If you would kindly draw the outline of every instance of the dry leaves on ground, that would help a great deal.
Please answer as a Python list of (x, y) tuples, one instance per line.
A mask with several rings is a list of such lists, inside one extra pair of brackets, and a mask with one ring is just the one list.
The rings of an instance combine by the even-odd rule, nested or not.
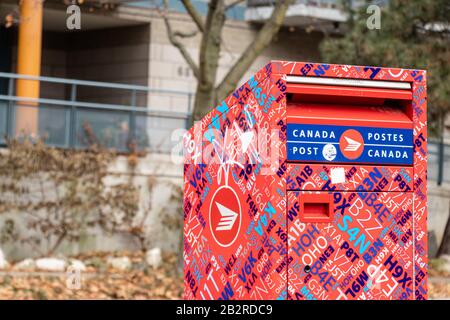
[[(155, 270), (145, 265), (143, 254), (123, 252), (114, 254), (118, 256), (128, 256), (133, 264), (132, 270), (121, 270), (113, 269), (107, 266), (106, 260), (110, 253), (97, 253), (81, 255), (75, 258), (84, 261), (87, 265), (87, 271), (83, 273), (79, 289), (70, 289), (67, 284), (68, 279), (66, 274), (53, 274), (42, 272), (3, 272), (0, 276), (0, 299), (181, 299), (183, 294), (183, 278), (177, 271), (177, 260), (175, 255), (163, 255), (163, 265)], [(430, 269), (430, 276), (434, 280), (429, 282), (429, 297), (435, 299), (450, 297), (450, 275), (435, 271)]]
[(80, 288), (69, 289), (75, 286), (65, 274), (54, 274), (39, 272), (11, 272), (0, 276), (0, 299), (181, 299), (183, 290), (183, 283), (182, 276), (177, 273), (176, 257), (173, 255), (165, 256), (163, 265), (155, 270), (145, 266), (142, 254), (128, 254), (134, 266), (131, 270), (117, 270), (107, 267), (105, 254), (79, 256), (78, 259), (85, 261), (95, 261), (96, 268), (89, 266), (87, 271), (81, 274)]
[(429, 282), (429, 298), (437, 300), (445, 298), (447, 299), (450, 298), (450, 283), (448, 279), (444, 282)]

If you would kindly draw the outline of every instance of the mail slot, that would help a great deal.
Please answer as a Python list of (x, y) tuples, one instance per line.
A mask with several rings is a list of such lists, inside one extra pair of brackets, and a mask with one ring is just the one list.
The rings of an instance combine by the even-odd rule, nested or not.
[(426, 171), (427, 165), (426, 84), (425, 71), (417, 70), (279, 61), (271, 61), (183, 135), (184, 165), (184, 294), (186, 299), (206, 299), (357, 300), (418, 300), (427, 299), (427, 216)]

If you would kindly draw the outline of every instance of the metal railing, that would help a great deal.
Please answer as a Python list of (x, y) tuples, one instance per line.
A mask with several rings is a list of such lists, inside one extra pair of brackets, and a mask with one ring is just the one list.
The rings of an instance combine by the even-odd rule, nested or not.
[[(295, 4), (302, 4), (312, 6), (320, 7), (333, 8), (342, 7), (342, 2), (338, 0), (296, 0), (292, 3)], [(277, 0), (247, 0), (247, 7), (273, 6), (276, 4)]]
[(442, 141), (428, 139), (428, 168), (427, 173), (429, 181), (430, 180), (436, 181), (438, 185), (440, 185), (445, 182), (446, 183), (450, 183), (450, 144), (445, 143)]
[[(5, 145), (7, 137), (15, 137), (16, 112), (21, 108), (39, 108), (38, 132), (48, 145), (66, 148), (84, 148), (94, 143), (123, 152), (128, 152), (131, 148), (141, 151), (164, 153), (169, 153), (172, 147), (171, 134), (174, 129), (190, 127), (193, 94), (188, 92), (152, 89), (148, 87), (113, 83), (75, 80), (49, 77), (36, 77), (7, 73), (0, 73), (0, 145)], [(428, 140), (428, 179), (435, 181), (439, 184), (450, 183), (450, 144), (434, 140)], [(58, 91), (63, 93), (61, 98), (50, 97), (37, 99), (22, 98), (15, 95), (15, 83), (17, 79), (22, 79), (42, 82), (41, 86), (45, 83), (61, 85), (67, 88)], [(161, 101), (169, 101), (176, 98), (178, 102), (185, 101), (186, 105), (180, 107), (186, 111), (169, 111), (165, 108), (152, 109), (147, 107), (147, 101), (156, 98), (166, 97)], [(111, 94), (105, 96), (111, 100), (121, 100), (129, 103), (120, 104), (86, 101), (88, 99), (94, 100), (102, 95), (101, 91), (107, 89), (112, 90)], [(125, 91), (125, 94), (116, 99), (118, 91)], [(143, 94), (145, 95), (139, 106), (138, 97)], [(1, 93), (2, 83), (7, 92)]]
[[(171, 134), (174, 129), (187, 127), (190, 122), (192, 99), (192, 93), (179, 91), (154, 89), (144, 86), (77, 80), (49, 77), (38, 77), (8, 73), (0, 73), (0, 144), (5, 144), (8, 137), (17, 136), (15, 125), (17, 112), (22, 109), (33, 108), (38, 108), (38, 135), (44, 139), (46, 143), (53, 146), (71, 148), (84, 148), (93, 143), (124, 152), (134, 149), (144, 151), (167, 153), (171, 150)], [(44, 91), (50, 96), (37, 99), (18, 97), (15, 93), (16, 81), (20, 79), (41, 82), (41, 97)], [(147, 108), (147, 100), (157, 103), (169, 103), (172, 99), (183, 105), (177, 105), (179, 111), (162, 108)], [(55, 86), (64, 86), (56, 89)]]
[[(147, 0), (116, 0), (117, 4), (125, 5), (129, 7), (134, 7), (151, 9), (160, 8), (163, 6), (163, 1)], [(240, 20), (244, 20), (244, 15), (245, 7), (240, 3), (228, 9), (225, 13), (227, 18), (231, 19)], [(202, 0), (191, 0), (192, 4), (202, 16), (206, 16), (208, 11), (208, 1)], [(186, 13), (186, 9), (180, 0), (168, 0), (168, 6), (170, 10), (183, 13)]]
[[(302, 4), (308, 6), (314, 7), (323, 8), (344, 9), (343, 1), (339, 0), (296, 0), (292, 3), (293, 5)], [(247, 7), (250, 8), (258, 7), (275, 6), (277, 0), (247, 0)], [(350, 5), (354, 8), (358, 8), (367, 4), (364, 0), (353, 0)], [(379, 0), (372, 3), (380, 6), (384, 6), (388, 4), (388, 0)]]

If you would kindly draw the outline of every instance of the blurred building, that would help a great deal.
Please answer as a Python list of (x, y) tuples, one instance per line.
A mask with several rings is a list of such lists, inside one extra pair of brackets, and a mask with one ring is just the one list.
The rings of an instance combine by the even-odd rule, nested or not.
[[(170, 210), (179, 217), (179, 202), (171, 209), (171, 191), (165, 182), (181, 184), (183, 166), (172, 163), (169, 153), (172, 147), (171, 134), (175, 128), (184, 128), (188, 125), (197, 81), (188, 66), (176, 48), (170, 44), (160, 10), (162, 0), (45, 0), (1, 0), (0, 7), (0, 144), (6, 144), (5, 138), (29, 133), (44, 138), (47, 144), (68, 148), (81, 148), (95, 142), (125, 152), (136, 148), (150, 153), (140, 159), (134, 177), (141, 190), (140, 205), (144, 208), (151, 202), (153, 207), (145, 226), (156, 240), (155, 245), (167, 250), (175, 250), (179, 244), (177, 231), (168, 231), (159, 225), (160, 209)], [(338, 32), (343, 16), (332, 1), (298, 1), (289, 11), (286, 23), (269, 48), (255, 61), (243, 80), (260, 68), (270, 59), (303, 60), (320, 61), (318, 48), (325, 32)], [(235, 6), (226, 12), (228, 18), (223, 31), (222, 53), (219, 65), (219, 81), (252, 40), (273, 7), (272, 1), (248, 1)], [(94, 233), (82, 242), (66, 244), (65, 255), (85, 250), (116, 250), (122, 248), (134, 248), (129, 238)], [(197, 29), (179, 0), (170, 0), (170, 21), (174, 30), (192, 31)], [(66, 26), (69, 5), (77, 2), (81, 11), (81, 30), (71, 30)], [(3, 247), (8, 255), (19, 258), (35, 255), (34, 250), (16, 243)], [(119, 157), (110, 169), (114, 176), (110, 181), (127, 177), (127, 157)], [(182, 40), (193, 57), (197, 60), (200, 34)], [(208, 8), (208, 1), (191, 0), (201, 15), (205, 15)], [(158, 176), (157, 193), (148, 190), (148, 176)], [(16, 216), (17, 225), (26, 231), (26, 224)]]
[[(126, 150), (126, 135), (133, 135), (140, 147), (156, 151), (169, 149), (168, 133), (174, 128), (184, 126), (191, 110), (197, 80), (176, 48), (169, 43), (165, 26), (160, 14), (161, 0), (85, 0), (81, 1), (61, 0), (46, 0), (43, 5), (42, 36), (40, 77), (56, 77), (59, 81), (43, 78), (40, 82), (39, 98), (38, 135), (46, 138), (48, 143), (60, 146), (81, 146), (87, 143), (83, 137), (87, 125), (104, 144)], [(320, 61), (318, 45), (326, 32), (340, 32), (345, 16), (337, 5), (338, 1), (310, 1), (302, 0), (296, 2), (288, 11), (285, 25), (272, 44), (254, 63), (243, 80), (260, 68), (270, 59)], [(273, 8), (273, 1), (254, 0), (240, 3), (227, 11), (228, 18), (223, 34), (223, 48), (219, 66), (219, 80), (252, 39)], [(5, 22), (12, 17), (13, 23), (8, 27), (0, 27), (0, 72), (18, 74), (18, 36), (21, 26), (19, 0), (3, 0), (0, 4), (0, 18)], [(0, 136), (17, 132), (18, 119), (13, 117), (28, 107), (19, 105), (6, 110), (6, 98), (0, 100)], [(179, 1), (170, 0), (170, 18), (174, 30), (195, 30), (195, 26)], [(70, 15), (66, 11), (70, 3), (78, 3), (81, 10), (81, 30), (69, 30), (65, 23)], [(17, 85), (10, 87), (8, 75), (3, 74), (0, 80), (0, 94), (5, 95), (20, 96), (17, 92)], [(193, 57), (197, 59), (200, 35), (182, 40)], [(191, 1), (202, 15), (206, 15), (208, 3), (204, 0)], [(150, 114), (139, 111), (130, 117), (126, 108), (130, 106), (154, 111)], [(100, 104), (108, 110), (87, 106), (78, 105), (78, 102)], [(125, 110), (120, 108), (108, 109), (110, 105), (123, 106)], [(50, 103), (41, 99), (49, 99), (60, 104)], [(93, 85), (82, 81), (100, 82)], [(42, 0), (24, 0), (37, 3)], [(110, 83), (127, 85), (111, 86)]]
[[(151, 152), (139, 167), (142, 185), (145, 186), (145, 177), (156, 172), (165, 178), (181, 182), (182, 167), (172, 163), (168, 154), (172, 147), (171, 134), (174, 129), (187, 127), (192, 108), (197, 80), (176, 48), (170, 44), (165, 25), (159, 10), (163, 0), (45, 0), (0, 0), (0, 145), (5, 145), (7, 137), (20, 136), (23, 129), (44, 138), (48, 144), (60, 147), (81, 148), (95, 142), (124, 152), (134, 149)], [(325, 34), (338, 36), (345, 32), (346, 16), (338, 0), (296, 0), (288, 10), (283, 27), (272, 43), (256, 60), (243, 78), (242, 82), (272, 59), (307, 61), (320, 61), (319, 46)], [(251, 41), (273, 10), (274, 0), (247, 0), (226, 11), (228, 19), (223, 30), (223, 41), (218, 73), (219, 81)], [(430, 188), (430, 211), (444, 212), (444, 215), (431, 215), (429, 223), (437, 243), (441, 238), (450, 207), (449, 190)], [(450, 170), (441, 170), (449, 167), (450, 158), (439, 156), (437, 144), (430, 144), (429, 181), (438, 180), (450, 181)], [(179, 0), (169, 0), (170, 20), (174, 30), (195, 31), (196, 27)], [(68, 17), (67, 8), (75, 2), (81, 10), (81, 29), (70, 30), (66, 24)], [(200, 35), (182, 40), (193, 57), (197, 60)], [(177, 247), (177, 236), (165, 234), (159, 238), (162, 249)], [(162, 206), (169, 201), (170, 191), (161, 189), (152, 197)], [(116, 248), (118, 243), (97, 239), (91, 248), (100, 249)], [(191, 0), (200, 14), (205, 15), (208, 9), (208, 0)], [(42, 10), (42, 21), (21, 15), (24, 4), (28, 5), (28, 14)], [(126, 159), (119, 159), (113, 170), (123, 174), (126, 170)], [(362, 1), (353, 1), (354, 6), (361, 5)], [(21, 31), (25, 33), (21, 42), (19, 36)], [(149, 218), (155, 220), (156, 213)], [(10, 252), (20, 249), (13, 247)], [(157, 169), (162, 163), (163, 169)]]

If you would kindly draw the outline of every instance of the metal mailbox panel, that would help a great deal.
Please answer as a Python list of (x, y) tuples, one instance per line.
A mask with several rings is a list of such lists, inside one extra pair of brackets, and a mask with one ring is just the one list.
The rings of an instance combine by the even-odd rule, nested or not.
[(326, 190), (330, 191), (334, 190), (347, 191), (387, 191), (408, 192), (413, 191), (413, 167), (384, 166), (337, 165), (329, 164), (302, 164), (286, 163), (286, 184), (288, 190), (305, 190), (315, 191)]
[[(351, 163), (403, 165), (413, 165), (413, 129), (373, 128), (353, 126), (320, 125), (312, 124), (288, 124), (287, 129), (288, 138), (287, 147), (287, 156), (289, 161)], [(388, 140), (388, 136), (399, 137), (394, 140)]]
[[(393, 178), (396, 169), (406, 181), (397, 181), (399, 186), (414, 187), (412, 192), (399, 192), (394, 184), (387, 189), (379, 185), (372, 187), (360, 179), (359, 184), (378, 195), (376, 208), (367, 208), (376, 214), (379, 200), (387, 207), (394, 208), (403, 202), (397, 197), (410, 199), (414, 196), (413, 216), (401, 215), (400, 209), (389, 210), (390, 225), (383, 218), (383, 233), (389, 231), (390, 238), (382, 237), (383, 249), (391, 252), (396, 260), (390, 259), (387, 266), (395, 265), (385, 273), (387, 281), (378, 281), (385, 290), (393, 278), (398, 284), (393, 293), (387, 291), (389, 298), (427, 299), (427, 253), (426, 162), (427, 158), (426, 137), (426, 87), (425, 72), (420, 70), (318, 64), (283, 61), (271, 61), (245, 84), (231, 94), (192, 128), (182, 141), (186, 149), (184, 170), (184, 279), (186, 299), (274, 299), (323, 297), (313, 281), (305, 281), (306, 274), (300, 269), (299, 259), (287, 251), (288, 226), (301, 226), (301, 222), (292, 213), (292, 206), (288, 209), (288, 198), (296, 197), (293, 189), (301, 188), (306, 191), (313, 182), (316, 189), (322, 190), (323, 182), (331, 179), (330, 173), (322, 182), (318, 177), (325, 178), (324, 169), (342, 165), (345, 175), (355, 172), (351, 164), (340, 165), (336, 161), (317, 163), (294, 163), (286, 157), (287, 123), (292, 110), (287, 75), (297, 75), (321, 83), (326, 79), (340, 78), (366, 86), (368, 80), (377, 85), (386, 81), (395, 82), (395, 88), (403, 91), (395, 93), (390, 99), (401, 99), (411, 107), (405, 114), (412, 122), (402, 129), (413, 129), (413, 167), (372, 165), (360, 163), (361, 169), (374, 168), (381, 170), (392, 170)], [(225, 137), (237, 125), (236, 134), (243, 141), (235, 145), (247, 150), (246, 154), (255, 156), (257, 148), (248, 143), (253, 135), (248, 132), (267, 128), (279, 130), (272, 137), (278, 137), (279, 161), (269, 161), (273, 174), (264, 175), (260, 167), (241, 162), (246, 170), (234, 164), (205, 165), (198, 161), (199, 149)], [(326, 220), (340, 216), (321, 202), (311, 203), (305, 196), (303, 204), (310, 219), (304, 226), (326, 226), (336, 222), (312, 222), (312, 218)], [(374, 90), (364, 90), (364, 97), (355, 97), (348, 91), (343, 99), (333, 95), (343, 96), (342, 92), (332, 92), (325, 98), (319, 100), (323, 103), (344, 103), (350, 99), (352, 103), (384, 105), (385, 99), (376, 97)], [(356, 280), (339, 278), (340, 283), (358, 293), (360, 297), (385, 298), (366, 284), (367, 289), (359, 289)], [(343, 183), (334, 183), (334, 192), (322, 194), (347, 194), (346, 201), (355, 201), (361, 192), (355, 192), (349, 179)], [(227, 209), (243, 215), (232, 226), (220, 217), (234, 216)], [(308, 164), (312, 170), (312, 175), (305, 178), (300, 171), (287, 172), (288, 168), (305, 168)], [(414, 294), (411, 294), (409, 280), (411, 267), (405, 266), (408, 259), (414, 266)], [(328, 241), (335, 241), (334, 245), (343, 245), (322, 227), (319, 233)], [(410, 235), (411, 225), (414, 225), (413, 235), (414, 257), (410, 255), (410, 241), (404, 237)], [(370, 127), (367, 121), (359, 123), (352, 121), (351, 126)], [(343, 126), (349, 124), (342, 117), (332, 125)], [(222, 231), (237, 234), (237, 238), (219, 235)], [(339, 265), (332, 270), (334, 278), (339, 277), (338, 270), (344, 266)], [(358, 273), (350, 271), (345, 276), (360, 277)], [(299, 237), (291, 227), (290, 238)], [(221, 189), (226, 175), (230, 181)], [(361, 114), (359, 120), (372, 119)], [(405, 224), (404, 230), (397, 227), (400, 222)], [(402, 271), (401, 279), (393, 274)], [(309, 99), (317, 103), (317, 95)], [(327, 298), (337, 298), (331, 293)], [(293, 187), (292, 178), (298, 185)], [(411, 95), (404, 93), (410, 89)], [(388, 128), (401, 128), (395, 125)], [(238, 201), (232, 191), (237, 193)]]
[(407, 114), (406, 106), (390, 107), (379, 105), (365, 105), (335, 104), (331, 103), (289, 103), (287, 109), (287, 157), (289, 161), (373, 164), (408, 165), (413, 165), (413, 123)]
[[(192, 161), (184, 166), (184, 265), (185, 299), (285, 299), (287, 278), (287, 249), (285, 180), (277, 175), (279, 165), (285, 158), (285, 144), (283, 140), (285, 117), (285, 108), (281, 106), (283, 93), (276, 84), (281, 82), (280, 76), (273, 79), (267, 76), (267, 70), (257, 75), (228, 98), (208, 117), (196, 124), (186, 137), (186, 144), (192, 146), (191, 153)], [(278, 157), (272, 162), (272, 151)], [(270, 146), (269, 150), (261, 147)]]
[[(357, 299), (379, 300), (392, 299), (414, 299), (415, 286), (412, 260), (414, 242), (412, 193), (394, 192), (322, 192), (290, 191), (288, 197), (287, 223), (288, 227), (288, 298), (293, 299), (321, 300), (338, 299), (350, 300)], [(330, 207), (329, 220), (324, 222), (314, 222), (306, 211), (302, 212), (312, 198), (317, 199), (318, 195)]]

